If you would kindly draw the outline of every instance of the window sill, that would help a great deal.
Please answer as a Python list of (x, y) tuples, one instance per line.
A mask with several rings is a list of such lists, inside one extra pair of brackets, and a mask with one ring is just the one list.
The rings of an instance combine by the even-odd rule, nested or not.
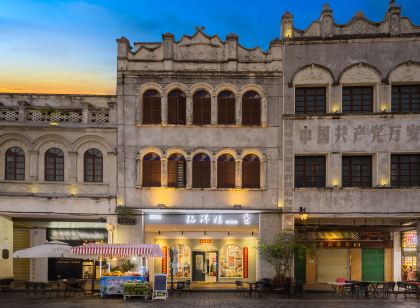
[(165, 187), (161, 186), (157, 187), (141, 186), (137, 185), (135, 189), (152, 190), (157, 190), (161, 189), (170, 190), (176, 190), (181, 191), (185, 190), (190, 191), (264, 191), (268, 189), (266, 188), (192, 188), (180, 187), (182, 188), (174, 187)]
[(304, 120), (312, 118), (341, 118), (362, 117), (376, 117), (380, 118), (384, 117), (403, 116), (416, 115), (420, 115), (420, 112), (370, 112), (368, 113), (334, 113), (312, 114), (283, 114), (283, 119), (287, 119)]
[(185, 124), (144, 124), (137, 122), (135, 127), (159, 127), (163, 128), (168, 127), (172, 128), (175, 127), (185, 127), (192, 128), (190, 127), (201, 128), (265, 128), (268, 126), (266, 125), (238, 125), (234, 124), (230, 125), (224, 124), (211, 124), (205, 125)]

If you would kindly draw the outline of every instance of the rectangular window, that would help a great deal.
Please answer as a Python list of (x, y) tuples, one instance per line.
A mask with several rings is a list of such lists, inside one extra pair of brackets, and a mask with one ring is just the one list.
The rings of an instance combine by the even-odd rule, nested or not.
[(391, 185), (398, 187), (407, 187), (420, 186), (420, 154), (395, 154), (391, 156)]
[(326, 87), (320, 87), (314, 88), (295, 88), (295, 114), (326, 114)]
[(342, 183), (343, 187), (372, 187), (372, 156), (342, 156)]
[(325, 187), (326, 177), (326, 160), (325, 156), (295, 156), (295, 188), (304, 187)]
[(420, 85), (392, 85), (392, 99), (391, 112), (420, 112)]
[(369, 86), (363, 87), (342, 87), (342, 113), (369, 113), (373, 112), (373, 87)]

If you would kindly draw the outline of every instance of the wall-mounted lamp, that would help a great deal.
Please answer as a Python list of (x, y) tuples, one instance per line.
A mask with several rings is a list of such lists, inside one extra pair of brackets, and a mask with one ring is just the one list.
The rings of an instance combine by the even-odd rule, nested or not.
[(310, 215), (306, 212), (306, 208), (302, 207), (299, 208), (299, 213), (301, 222), (305, 223), (307, 220), (309, 216)]
[(51, 121), (50, 124), (50, 126), (57, 126), (60, 124), (56, 121)]
[(254, 236), (254, 232), (252, 231), (251, 235)]
[(164, 204), (157, 204), (157, 208), (160, 209), (165, 209), (166, 207), (166, 205)]
[(160, 236), (161, 233), (159, 229), (158, 233)]
[(204, 236), (208, 235), (207, 234), (205, 230), (204, 232)]
[(227, 234), (228, 234), (229, 237), (230, 233), (229, 230)]
[(181, 233), (182, 236), (184, 234), (182, 230)]
[(234, 204), (233, 207), (235, 209), (241, 209), (242, 205), (240, 204)]

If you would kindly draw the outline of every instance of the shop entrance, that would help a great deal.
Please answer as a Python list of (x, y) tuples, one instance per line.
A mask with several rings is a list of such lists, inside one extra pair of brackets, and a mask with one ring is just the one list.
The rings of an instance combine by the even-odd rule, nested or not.
[(218, 252), (214, 251), (210, 252), (194, 251), (192, 253), (192, 259), (193, 275), (192, 277), (193, 281), (212, 282), (217, 282), (218, 264), (217, 259), (218, 261)]

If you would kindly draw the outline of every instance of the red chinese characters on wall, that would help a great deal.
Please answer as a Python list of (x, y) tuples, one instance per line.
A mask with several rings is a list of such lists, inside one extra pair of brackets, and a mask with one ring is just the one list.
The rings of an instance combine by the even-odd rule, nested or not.
[(248, 278), (248, 247), (244, 247), (243, 250), (243, 278)]
[(163, 257), (162, 258), (162, 273), (165, 274), (167, 273), (167, 248), (168, 247), (164, 246), (162, 248)]

